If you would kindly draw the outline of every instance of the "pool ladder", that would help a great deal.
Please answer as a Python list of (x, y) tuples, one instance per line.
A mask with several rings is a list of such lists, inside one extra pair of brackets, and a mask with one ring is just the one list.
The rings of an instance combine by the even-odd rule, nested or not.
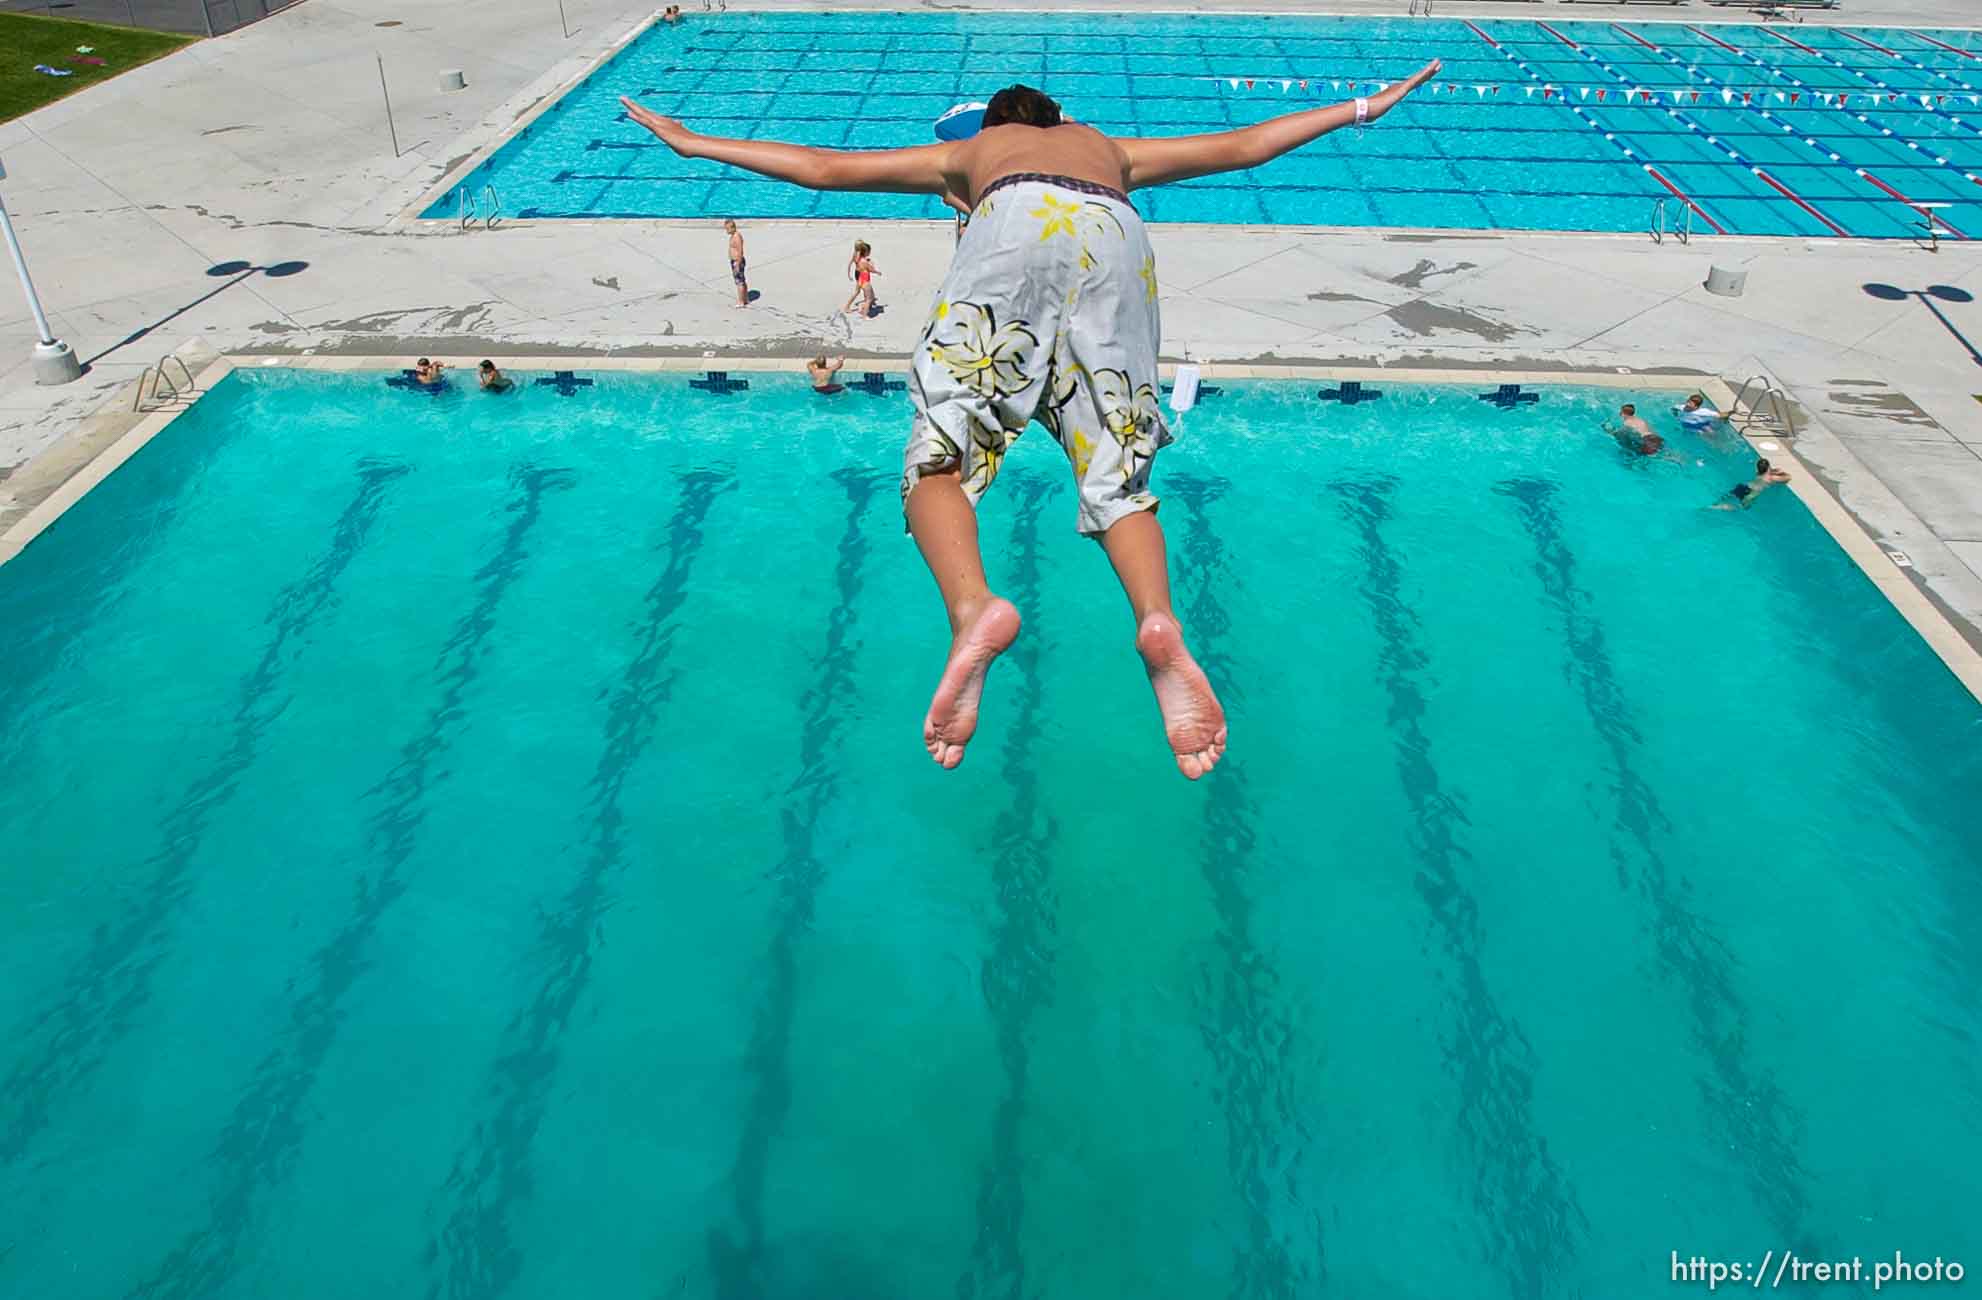
[(1410, 0), (1409, 15), (1431, 17), (1433, 10), (1433, 0)]
[[(1741, 386), (1727, 415), (1729, 422), (1745, 433), (1758, 424), (1791, 440), (1797, 436), (1792, 407), (1786, 394), (1766, 376), (1758, 375), (1750, 378)], [(1747, 411), (1742, 410), (1744, 401), (1748, 403)]]
[[(135, 412), (159, 409), (165, 404), (189, 401), (196, 392), (196, 384), (185, 361), (176, 355), (168, 353), (160, 358), (156, 365), (147, 367), (140, 374), (131, 409)], [(167, 363), (177, 363), (186, 386), (182, 389), (168, 376)], [(150, 404), (146, 402), (146, 379), (151, 379)], [(167, 394), (161, 398), (161, 386)]]
[(482, 220), (485, 229), (493, 229), (501, 218), (501, 208), (499, 195), (493, 183), (487, 183), (483, 188), (483, 196), (488, 200), (489, 212), (485, 218), (480, 215), (480, 200), (472, 195), (468, 187), (464, 186), (458, 191), (458, 218), (461, 230), (470, 230), (477, 219)]
[(1690, 244), (1693, 232), (1693, 209), (1689, 203), (1678, 202), (1680, 218), (1668, 226), (1667, 214), (1668, 204), (1676, 201), (1662, 198), (1655, 201), (1651, 232), (1655, 244), (1662, 244), (1668, 232), (1683, 245)]

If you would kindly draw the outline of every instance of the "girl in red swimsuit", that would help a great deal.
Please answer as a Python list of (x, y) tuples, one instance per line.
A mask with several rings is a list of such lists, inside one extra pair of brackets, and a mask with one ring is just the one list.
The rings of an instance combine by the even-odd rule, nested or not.
[(848, 265), (848, 273), (857, 286), (843, 309), (843, 313), (852, 311), (858, 302), (861, 306), (862, 316), (871, 318), (878, 309), (872, 285), (872, 277), (879, 273), (871, 260), (871, 246), (864, 241), (855, 241), (852, 257)]

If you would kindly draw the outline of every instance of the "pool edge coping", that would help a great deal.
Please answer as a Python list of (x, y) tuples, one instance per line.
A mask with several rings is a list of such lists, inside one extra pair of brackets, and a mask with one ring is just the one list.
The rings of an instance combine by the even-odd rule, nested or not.
[[(1789, 487), (1808, 512), (1972, 697), (1982, 705), (1982, 652), (1795, 451), (1792, 440), (1770, 430), (1741, 430), (1750, 448), (1795, 469)], [(400, 371), (404, 358), (374, 355), (261, 355), (217, 354), (194, 370), (195, 388), (189, 400), (146, 413), (70, 472), (0, 535), (0, 566), (4, 566), (94, 488), (237, 369), (282, 368), (325, 372)], [(1159, 378), (1173, 378), (1178, 364), (1195, 364), (1206, 379), (1381, 381), (1421, 384), (1506, 383), (1622, 389), (1703, 392), (1723, 412), (1734, 409), (1735, 390), (1724, 378), (1711, 374), (1493, 368), (1332, 366), (1307, 364), (1163, 362)], [(544, 353), (503, 357), (504, 366), (526, 370), (584, 370), (629, 373), (729, 370), (794, 374), (799, 358), (737, 355), (600, 357)], [(121, 413), (107, 408), (31, 461), (22, 477), (31, 479), (40, 466), (59, 470), (62, 459), (102, 431), (91, 426)], [(429, 354), (448, 367), (472, 374), (480, 359), (476, 356)], [(898, 357), (876, 363), (883, 369), (901, 367)], [(119, 388), (115, 401), (131, 389)]]
[[(538, 94), (536, 103), (523, 106), (506, 126), (494, 126), (504, 112), (534, 91), (534, 83), (496, 106), (475, 125), (454, 140), (455, 147), (478, 140), (488, 128), (497, 133), (472, 146), (463, 159), (434, 182), (424, 186), (410, 203), (401, 206), (386, 223), (386, 229), (416, 231), (425, 226), (458, 225), (458, 217), (424, 217), (420, 215), (443, 197), (590, 78), (660, 20), (661, 12), (657, 8), (617, 37), (611, 39), (599, 53), (585, 61), (579, 70)], [(505, 225), (512, 219), (500, 218)]]

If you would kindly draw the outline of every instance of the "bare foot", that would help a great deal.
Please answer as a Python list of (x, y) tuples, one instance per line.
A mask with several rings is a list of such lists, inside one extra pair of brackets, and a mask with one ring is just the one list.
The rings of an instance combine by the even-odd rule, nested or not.
[(1193, 781), (1210, 771), (1221, 759), (1226, 747), (1227, 731), (1224, 714), (1205, 675), (1186, 648), (1175, 619), (1162, 613), (1146, 616), (1138, 631), (1136, 646), (1144, 661), (1164, 719), (1166, 734), (1181, 772)]
[(1011, 645), (1020, 630), (1020, 617), (1014, 605), (993, 595), (967, 617), (953, 639), (950, 655), (925, 719), (924, 742), (934, 760), (948, 770), (959, 765), (977, 724), (978, 706), (988, 668), (994, 659)]

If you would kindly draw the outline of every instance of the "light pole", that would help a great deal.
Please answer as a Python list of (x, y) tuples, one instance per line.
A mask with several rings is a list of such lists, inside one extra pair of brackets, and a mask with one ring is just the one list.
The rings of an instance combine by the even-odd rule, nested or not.
[[(31, 367), (37, 384), (46, 386), (63, 384), (81, 378), (81, 363), (68, 345), (54, 337), (33, 285), (17, 236), (4, 204), (4, 198), (0, 196), (0, 230), (18, 276), (38, 332), (38, 341), (33, 350)], [(4, 164), (0, 164), (0, 181), (5, 179)]]

